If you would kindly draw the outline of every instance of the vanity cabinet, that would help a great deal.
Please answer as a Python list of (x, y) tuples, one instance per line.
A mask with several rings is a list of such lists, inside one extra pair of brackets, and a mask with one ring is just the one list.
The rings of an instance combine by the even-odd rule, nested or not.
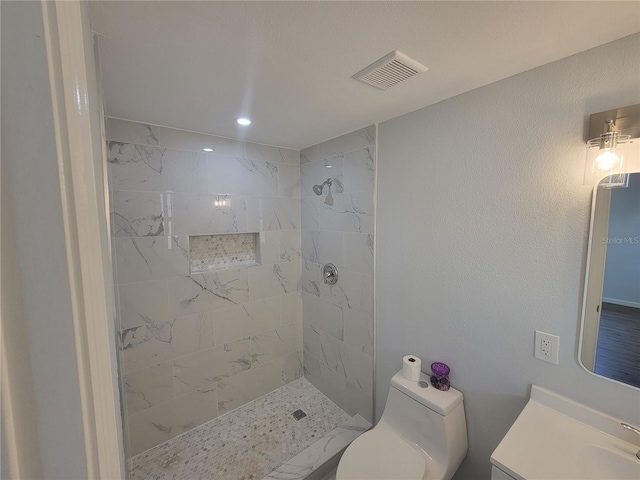
[(533, 384), (531, 388), (530, 400), (491, 456), (492, 480), (565, 480), (569, 479), (592, 480), (619, 480), (640, 479), (640, 460), (636, 455), (640, 447), (640, 437), (622, 426), (622, 421)]
[(491, 480), (515, 480), (515, 479), (498, 468), (496, 466), (492, 466), (491, 476)]

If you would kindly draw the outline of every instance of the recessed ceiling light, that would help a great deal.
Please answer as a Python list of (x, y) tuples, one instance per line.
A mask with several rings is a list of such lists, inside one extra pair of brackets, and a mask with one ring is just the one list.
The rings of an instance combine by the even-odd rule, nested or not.
[(213, 152), (213, 149), (211, 148), (204, 148), (203, 150), (206, 152)]
[(247, 126), (251, 124), (252, 123), (250, 119), (243, 117), (239, 117), (241, 118), (237, 118), (236, 121), (239, 125), (243, 126)]

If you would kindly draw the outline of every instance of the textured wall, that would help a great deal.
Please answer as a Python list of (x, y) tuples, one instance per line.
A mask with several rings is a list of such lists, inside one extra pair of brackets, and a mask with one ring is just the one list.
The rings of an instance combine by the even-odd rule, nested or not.
[[(410, 352), (420, 356), (426, 365), (439, 359), (452, 366), (451, 382), (464, 393), (469, 437), (469, 453), (456, 478), (490, 478), (490, 455), (526, 403), (531, 383), (546, 387), (634, 424), (640, 423), (640, 392), (594, 376), (582, 369), (576, 359), (590, 207), (591, 187), (583, 185), (586, 126), (591, 113), (640, 102), (640, 36), (635, 35), (535, 69), (386, 122), (379, 125), (379, 163), (376, 286), (377, 312), (376, 419), (382, 414), (391, 376), (401, 368), (401, 356)], [(556, 366), (533, 358), (533, 341), (536, 328), (560, 336), (560, 364)]]
[[(302, 365), (299, 164), (299, 152), (138, 123), (107, 119), (107, 131), (113, 240), (118, 289), (120, 329), (130, 455), (141, 452), (302, 376)], [(232, 232), (260, 232), (260, 265), (231, 268), (189, 275), (188, 235), (227, 233)], [(215, 207), (217, 194), (229, 195), (230, 207)], [(205, 153), (202, 148), (213, 148), (213, 153)]]
[[(306, 378), (350, 415), (358, 413), (371, 421), (373, 404), (373, 244), (375, 161), (375, 127), (371, 126), (305, 149), (301, 153), (302, 239), (303, 273), (304, 365)], [(332, 263), (338, 268), (339, 280), (335, 286), (325, 285), (321, 278), (321, 268), (326, 263)], [(323, 195), (317, 196), (312, 189), (314, 185), (323, 183), (328, 178), (332, 178), (331, 195), (333, 205), (327, 205), (328, 187), (324, 187)]]

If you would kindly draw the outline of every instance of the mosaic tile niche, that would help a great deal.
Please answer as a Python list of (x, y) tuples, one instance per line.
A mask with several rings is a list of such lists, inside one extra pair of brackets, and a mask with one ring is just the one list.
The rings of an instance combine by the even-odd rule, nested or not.
[(197, 235), (189, 237), (189, 257), (191, 273), (200, 273), (237, 266), (244, 266), (257, 265), (257, 238), (259, 234), (255, 233), (244, 233), (238, 234)]

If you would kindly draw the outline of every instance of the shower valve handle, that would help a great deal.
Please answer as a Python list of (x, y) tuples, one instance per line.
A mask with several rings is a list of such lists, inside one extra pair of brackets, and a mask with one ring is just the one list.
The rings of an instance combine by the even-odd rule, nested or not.
[(336, 266), (330, 263), (326, 263), (322, 269), (323, 275), (323, 279), (325, 284), (332, 285), (336, 284), (338, 280), (338, 272)]

